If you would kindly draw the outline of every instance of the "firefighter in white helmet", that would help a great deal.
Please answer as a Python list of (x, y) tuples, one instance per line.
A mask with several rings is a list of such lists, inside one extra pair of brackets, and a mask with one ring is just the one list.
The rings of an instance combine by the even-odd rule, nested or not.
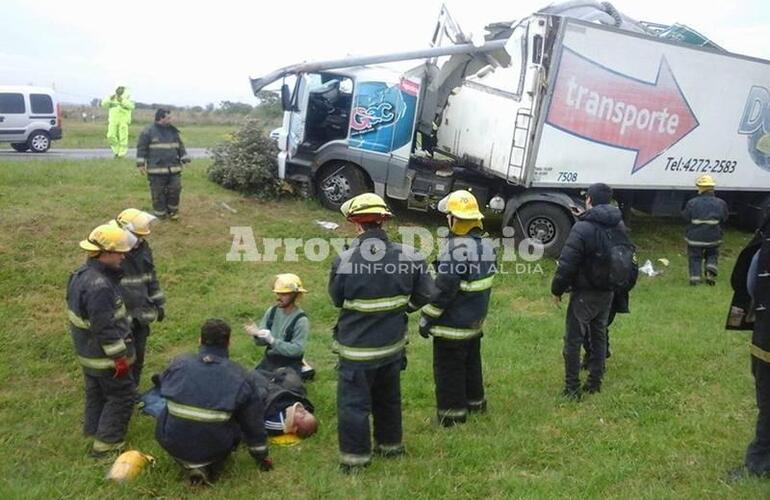
[(82, 366), (85, 382), (85, 405), (84, 434), (94, 439), (90, 456), (101, 457), (120, 450), (124, 445), (124, 439), (133, 408), (136, 387), (131, 372), (131, 366), (135, 358), (133, 339), (120, 288), (121, 264), (126, 255), (135, 245), (136, 239), (131, 233), (115, 225), (105, 224), (94, 229), (86, 240), (80, 241), (80, 247), (88, 253), (87, 262), (71, 275), (68, 283), (66, 298), (68, 309), (69, 327), (78, 361)]

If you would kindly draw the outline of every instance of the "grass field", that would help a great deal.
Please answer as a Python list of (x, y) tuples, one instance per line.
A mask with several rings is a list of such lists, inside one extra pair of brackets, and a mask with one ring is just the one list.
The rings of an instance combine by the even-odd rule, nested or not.
[[(415, 317), (411, 321), (408, 370), (403, 374), (403, 412), (407, 457), (393, 461), (377, 460), (361, 476), (342, 476), (337, 469), (334, 356), (330, 353), (330, 330), (336, 314), (325, 292), (328, 266), (304, 261), (292, 264), (225, 261), (231, 246), (230, 226), (252, 226), (258, 243), (267, 236), (306, 237), (353, 236), (338, 214), (322, 210), (315, 201), (260, 203), (224, 190), (206, 181), (203, 162), (196, 162), (185, 174), (180, 223), (158, 223), (150, 239), (168, 301), (166, 322), (155, 325), (148, 344), (145, 390), (151, 374), (162, 369), (173, 356), (195, 348), (199, 326), (208, 317), (223, 317), (235, 327), (231, 356), (248, 367), (261, 356), (238, 326), (248, 317), (257, 317), (271, 303), (270, 284), (273, 274), (290, 271), (301, 275), (310, 291), (302, 304), (313, 322), (308, 357), (319, 373), (308, 389), (323, 424), (319, 434), (293, 448), (271, 448), (276, 467), (272, 473), (260, 473), (244, 450), (239, 450), (215, 488), (195, 491), (184, 484), (174, 463), (153, 440), (153, 420), (139, 414), (132, 419), (128, 439), (131, 446), (158, 457), (158, 465), (130, 485), (113, 485), (102, 480), (110, 465), (85, 458), (88, 442), (80, 433), (83, 398), (81, 373), (73, 355), (64, 314), (64, 290), (68, 275), (85, 259), (76, 244), (93, 228), (128, 206), (149, 209), (147, 181), (116, 162), (4, 162), (0, 167), (0, 325), (0, 498), (264, 497), (271, 498), (768, 498), (770, 483), (754, 479), (731, 484), (724, 482), (725, 471), (739, 464), (753, 432), (755, 412), (746, 335), (722, 330), (730, 293), (727, 277), (737, 254), (750, 235), (730, 230), (723, 248), (722, 275), (716, 288), (689, 288), (679, 222), (636, 218), (632, 229), (642, 260), (666, 257), (672, 261), (664, 276), (642, 277), (632, 296), (632, 314), (620, 316), (612, 329), (612, 352), (602, 393), (576, 403), (561, 399), (563, 372), (561, 345), (564, 310), (553, 307), (548, 292), (554, 262), (543, 262), (543, 273), (501, 275), (496, 280), (482, 346), (489, 412), (460, 427), (446, 430), (435, 427), (430, 343), (417, 336)], [(404, 224), (434, 223), (439, 220), (399, 213)], [(343, 224), (333, 233), (314, 224), (315, 218)], [(222, 201), (238, 212), (225, 210)]]
[[(85, 122), (67, 119), (64, 123), (64, 134), (62, 140), (52, 142), (52, 150), (63, 149), (96, 148), (109, 148), (109, 143), (106, 138), (106, 122)], [(211, 147), (221, 142), (230, 134), (237, 129), (237, 125), (218, 124), (206, 125), (194, 124), (185, 126), (179, 123), (178, 127), (182, 134), (182, 138), (187, 148), (198, 147)], [(129, 147), (134, 148), (142, 129), (151, 122), (133, 122), (129, 128)]]

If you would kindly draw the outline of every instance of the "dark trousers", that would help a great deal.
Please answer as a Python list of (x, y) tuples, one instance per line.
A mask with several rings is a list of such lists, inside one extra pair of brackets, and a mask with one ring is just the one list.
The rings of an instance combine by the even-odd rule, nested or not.
[(132, 367), (134, 380), (137, 388), (140, 386), (140, 379), (144, 362), (147, 338), (150, 333), (150, 328), (149, 324), (143, 324), (138, 321), (134, 320), (132, 322), (132, 331), (135, 349), (135, 361)]
[(181, 174), (178, 173), (174, 174), (148, 174), (153, 207), (153, 211), (156, 216), (164, 216), (167, 214), (175, 214), (179, 208), (181, 188)]
[[(753, 473), (761, 475), (770, 475), (770, 363), (751, 356), (751, 367), (755, 382), (755, 388), (758, 413), (755, 437), (748, 447), (745, 459), (745, 465)], [(770, 344), (767, 339), (770, 331), (765, 325), (768, 319), (763, 316), (767, 313), (758, 313), (752, 340), (753, 344), (765, 350)]]
[(701, 281), (703, 261), (705, 260), (706, 277), (716, 277), (718, 273), (718, 264), (719, 246), (707, 247), (688, 246), (688, 253), (690, 281)]
[(435, 338), (433, 342), (433, 363), (434, 379), (436, 390), (437, 414), (439, 421), (442, 425), (450, 425), (461, 422), (465, 422), (468, 411), (479, 411), (484, 409), (486, 405), (484, 392), (480, 346), (481, 336), (470, 340), (447, 340)]
[(371, 459), (371, 445), (369, 415), (373, 416), (374, 437), (375, 443), (388, 448), (402, 445), (402, 433), (400, 375), (402, 360), (398, 360), (376, 368), (352, 368), (341, 364), (338, 370), (337, 401), (338, 425), (338, 437), (342, 464), (355, 466), (368, 464)]
[[(609, 328), (612, 324), (616, 315), (615, 311), (611, 309), (608, 317), (606, 333), (606, 358), (610, 358), (610, 333)], [(591, 351), (590, 336), (586, 336), (583, 340), (583, 347), (585, 351), (584, 365), (587, 367), (588, 361), (590, 358)]]
[(107, 376), (95, 376), (84, 374), (85, 382), (85, 412), (84, 433), (103, 443), (112, 444), (119, 443), (124, 440), (133, 409), (136, 386), (132, 376), (128, 375), (117, 379)]
[(566, 329), (564, 339), (563, 355), (565, 363), (565, 388), (569, 391), (577, 391), (580, 387), (580, 353), (584, 338), (589, 337), (591, 348), (588, 366), (589, 371), (588, 384), (593, 387), (600, 387), (602, 380), (607, 350), (606, 337), (607, 326), (613, 295), (612, 291), (579, 290), (572, 292), (566, 316)]

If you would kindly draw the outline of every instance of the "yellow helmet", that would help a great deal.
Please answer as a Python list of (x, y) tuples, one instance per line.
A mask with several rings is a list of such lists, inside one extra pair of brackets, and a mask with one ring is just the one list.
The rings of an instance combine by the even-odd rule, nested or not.
[(373, 220), (393, 217), (385, 202), (380, 196), (374, 193), (363, 193), (348, 200), (342, 205), (340, 209), (343, 215), (347, 218), (365, 218), (369, 218)]
[(304, 293), (308, 291), (303, 286), (301, 280), (297, 275), (289, 273), (277, 274), (272, 291), (275, 293)]
[(110, 252), (125, 253), (130, 251), (137, 243), (137, 238), (130, 232), (123, 229), (115, 224), (104, 224), (97, 227), (91, 232), (86, 240), (82, 240), (79, 245), (84, 250), (94, 252)]
[(140, 452), (136, 450), (130, 450), (123, 453), (116, 459), (107, 475), (107, 479), (109, 479), (120, 482), (132, 480), (138, 476), (141, 470), (149, 464), (151, 465), (155, 463), (155, 459), (151, 456)]
[(119, 226), (139, 236), (145, 236), (150, 234), (150, 224), (158, 218), (146, 212), (133, 208), (129, 208), (124, 210), (117, 216), (116, 221)]
[(476, 198), (472, 193), (466, 190), (458, 190), (452, 192), (441, 200), (438, 205), (438, 210), (443, 213), (451, 214), (454, 218), (468, 220), (481, 219), (485, 216), (480, 212)]
[(707, 175), (702, 175), (697, 178), (695, 183), (696, 187), (701, 188), (714, 188), (716, 184), (712, 176), (705, 174)]

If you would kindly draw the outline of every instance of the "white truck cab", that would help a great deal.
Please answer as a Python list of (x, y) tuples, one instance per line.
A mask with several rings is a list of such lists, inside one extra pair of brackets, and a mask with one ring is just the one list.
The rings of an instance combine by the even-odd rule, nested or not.
[(0, 86), (0, 142), (10, 143), (12, 148), (18, 152), (31, 151), (37, 153), (47, 152), (53, 140), (62, 139), (62, 129), (61, 110), (54, 91), (49, 88), (26, 86)]

